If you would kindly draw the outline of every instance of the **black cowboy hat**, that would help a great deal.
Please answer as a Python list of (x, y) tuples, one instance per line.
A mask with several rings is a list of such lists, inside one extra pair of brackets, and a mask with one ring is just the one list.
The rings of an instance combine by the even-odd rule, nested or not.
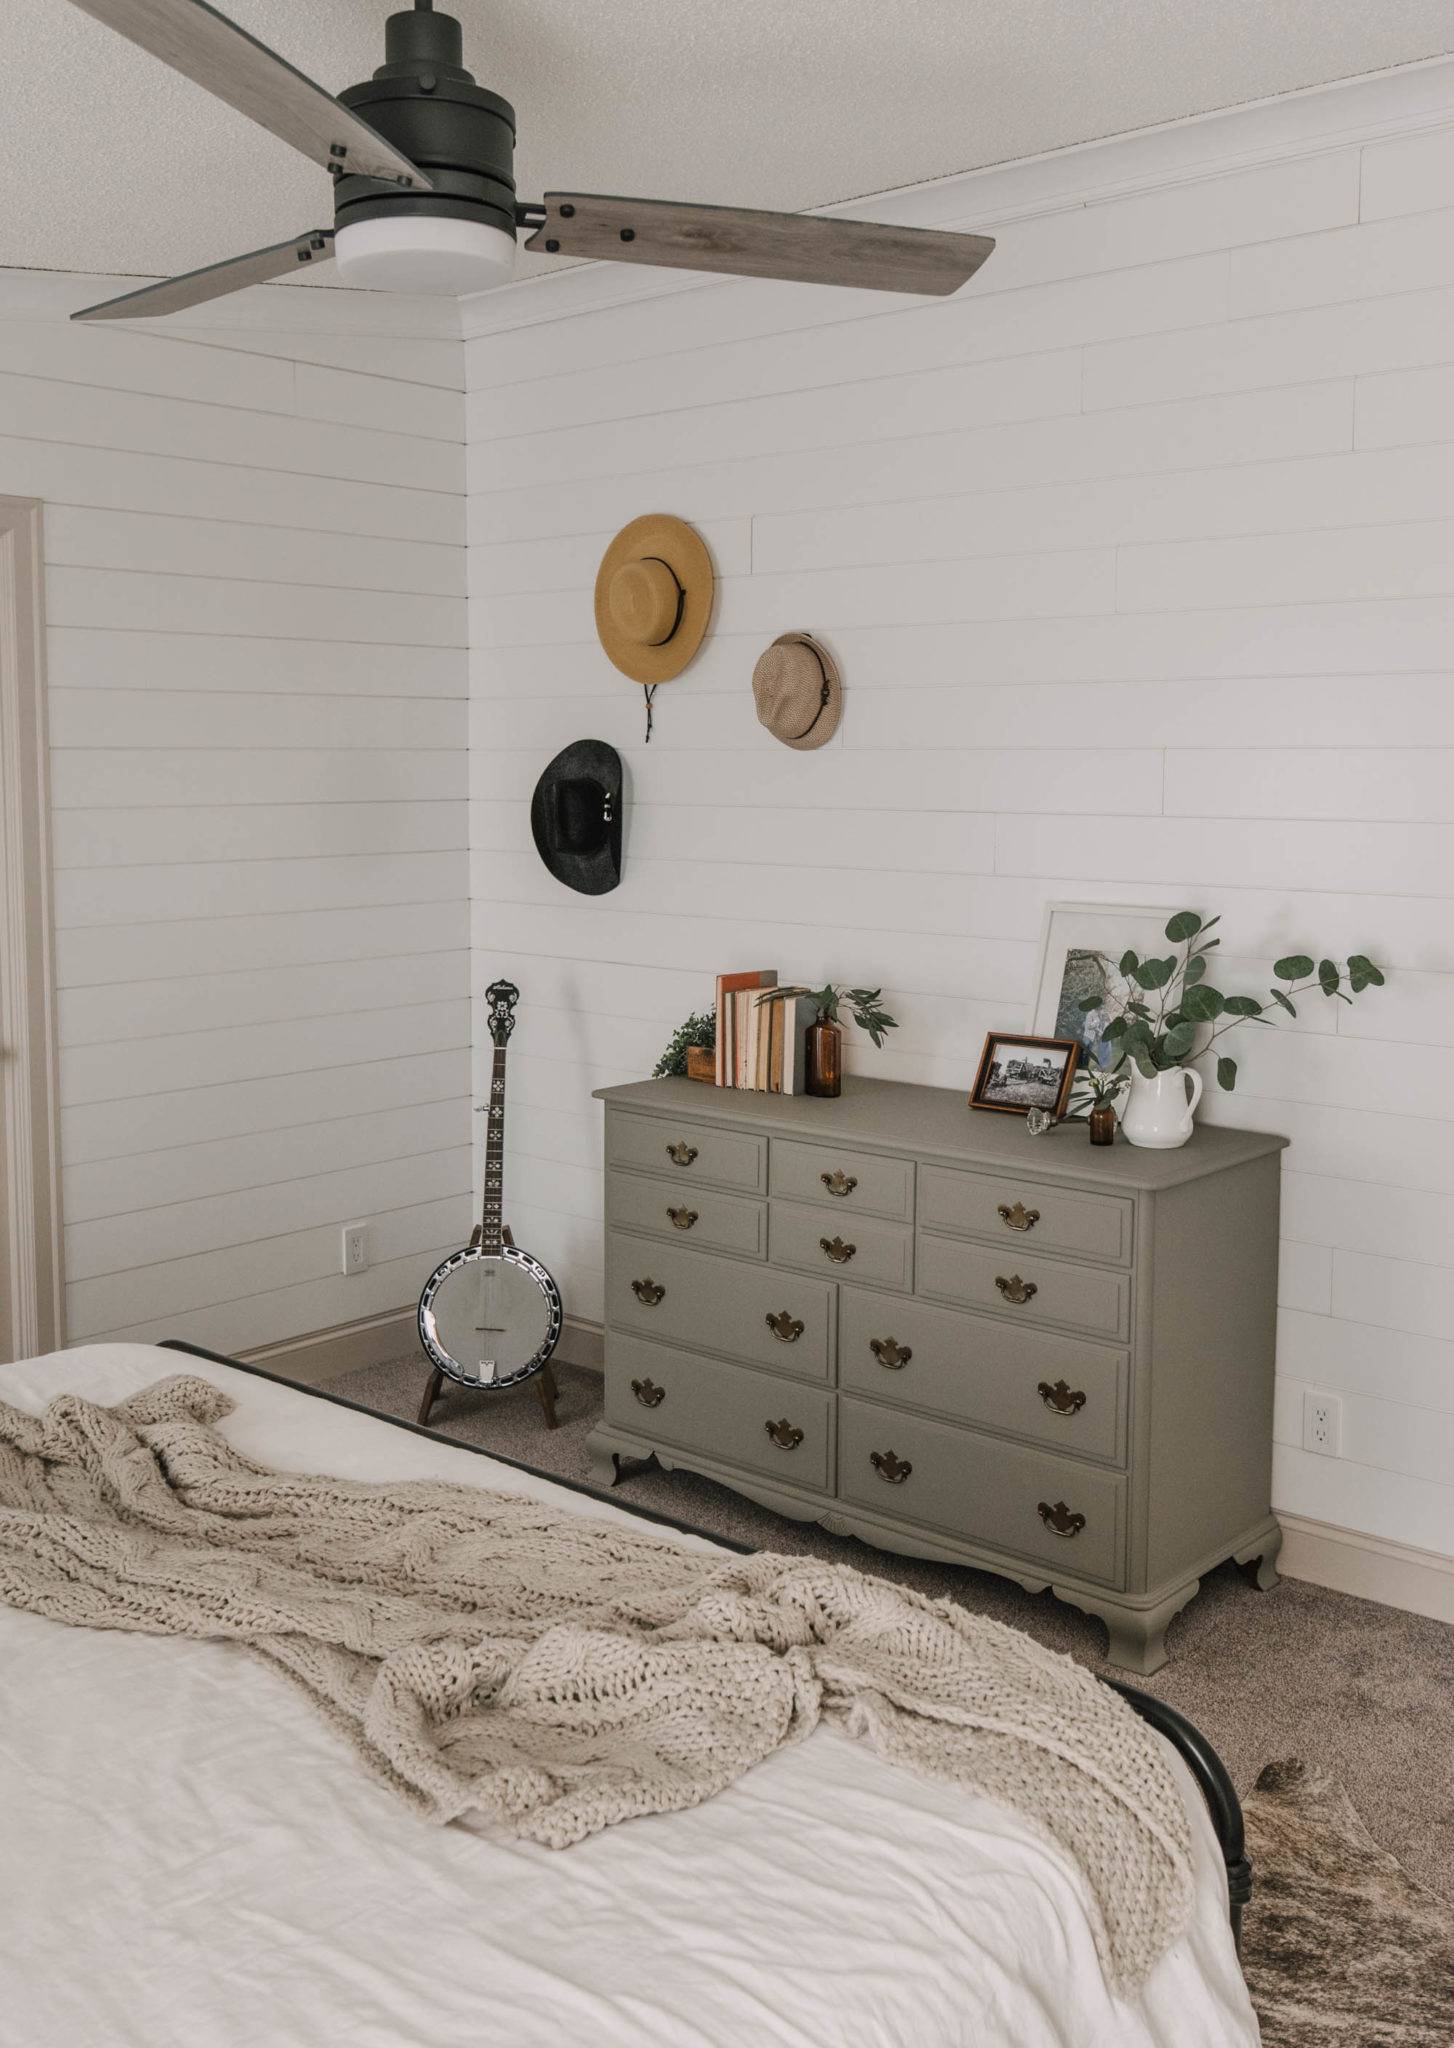
[(549, 871), (570, 888), (591, 895), (607, 893), (618, 885), (621, 874), (623, 774), (619, 753), (607, 743), (586, 738), (568, 745), (547, 765), (534, 790), (531, 805), (531, 827), (537, 850)]

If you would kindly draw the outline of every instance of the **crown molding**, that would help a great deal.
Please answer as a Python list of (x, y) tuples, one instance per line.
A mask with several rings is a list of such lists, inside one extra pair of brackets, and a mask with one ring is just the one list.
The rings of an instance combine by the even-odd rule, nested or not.
[[(1454, 58), (1442, 57), (1038, 155), (824, 208), (823, 215), (879, 220), (902, 225), (991, 232), (1016, 222), (1178, 185), (1191, 184), (1276, 162), (1308, 157), (1454, 124)], [(580, 263), (528, 277), (458, 301), (464, 340), (684, 291), (731, 288), (742, 280), (602, 263)]]

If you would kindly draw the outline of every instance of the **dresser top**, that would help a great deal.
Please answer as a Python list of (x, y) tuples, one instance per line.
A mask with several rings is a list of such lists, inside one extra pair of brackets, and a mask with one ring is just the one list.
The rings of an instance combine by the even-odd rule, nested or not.
[(1039, 1137), (1030, 1136), (1021, 1117), (969, 1109), (965, 1092), (849, 1075), (837, 1100), (721, 1088), (681, 1078), (644, 1081), (596, 1090), (594, 1095), (615, 1110), (672, 1117), (794, 1140), (825, 1140), (962, 1166), (988, 1166), (1042, 1179), (1066, 1179), (1126, 1191), (1162, 1189), (1199, 1179), (1282, 1149), (1289, 1141), (1280, 1135), (1200, 1123), (1186, 1146), (1166, 1152), (1139, 1148), (1119, 1138), (1113, 1147), (1091, 1147), (1084, 1124), (1064, 1124)]

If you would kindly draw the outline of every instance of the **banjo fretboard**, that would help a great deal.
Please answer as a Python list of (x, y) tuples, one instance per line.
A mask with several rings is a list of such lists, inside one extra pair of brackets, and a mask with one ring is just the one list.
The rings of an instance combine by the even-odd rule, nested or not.
[(486, 1111), (486, 1146), (482, 1216), (481, 1248), (488, 1252), (498, 1252), (502, 1246), (506, 1050), (502, 1044), (494, 1048), (491, 1086)]

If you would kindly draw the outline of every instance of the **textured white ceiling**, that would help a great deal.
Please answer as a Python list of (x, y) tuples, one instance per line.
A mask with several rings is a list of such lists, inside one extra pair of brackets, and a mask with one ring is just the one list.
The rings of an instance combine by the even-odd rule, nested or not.
[[(522, 198), (552, 187), (787, 208), (809, 208), (1454, 50), (1454, 9), (1447, 0), (894, 0), (454, 0), (475, 76), (515, 104), (520, 127), (517, 173)], [(0, 12), (0, 264), (153, 276), (198, 267), (331, 219), (326, 176), (279, 142), (62, 0), (6, 0)], [(382, 25), (390, 0), (230, 0), (235, 19), (333, 91), (368, 75), (382, 58)]]

